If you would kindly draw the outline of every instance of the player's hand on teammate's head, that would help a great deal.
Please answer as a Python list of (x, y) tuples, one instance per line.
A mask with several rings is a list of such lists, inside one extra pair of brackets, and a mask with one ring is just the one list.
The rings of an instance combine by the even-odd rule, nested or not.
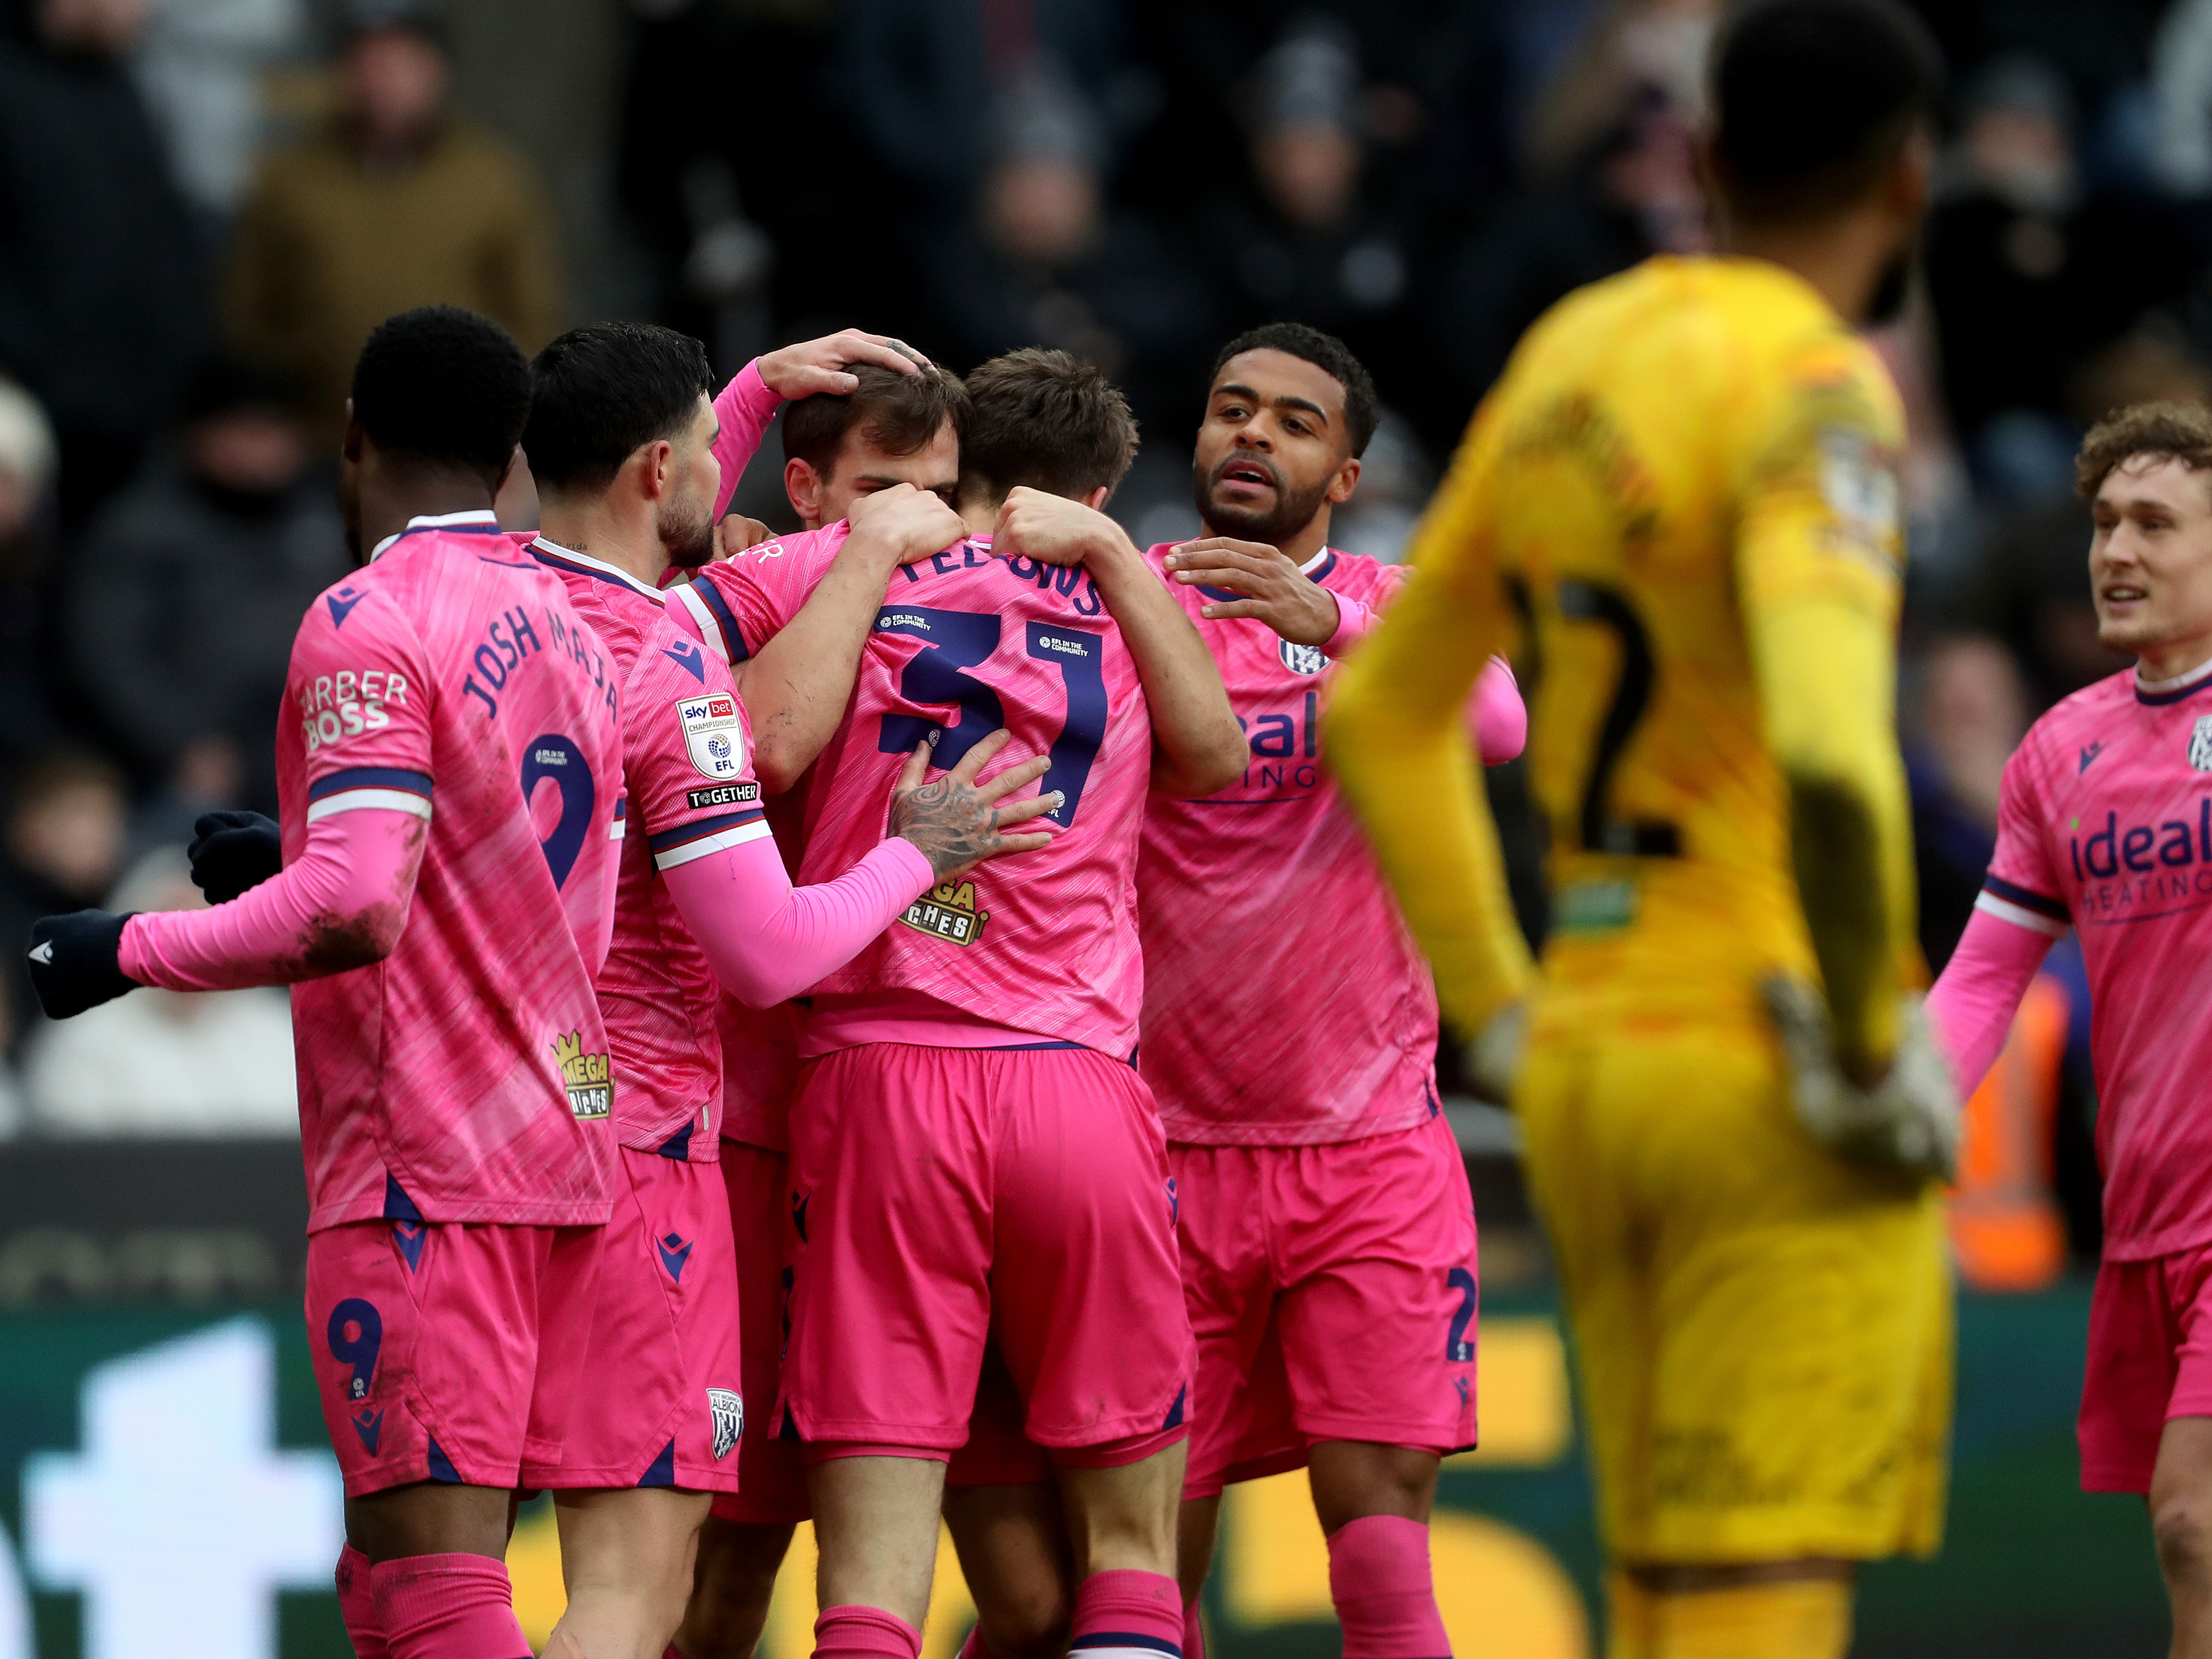
[(1217, 537), (1194, 540), (1172, 549), (1165, 562), (1172, 580), (1182, 585), (1216, 587), (1248, 597), (1234, 600), (1209, 600), (1201, 606), (1201, 615), (1209, 619), (1247, 617), (1263, 622), (1287, 641), (1318, 647), (1328, 644), (1341, 623), (1334, 596), (1306, 577), (1289, 556), (1272, 545)]
[(788, 402), (819, 393), (845, 396), (857, 389), (858, 380), (848, 371), (848, 365), (866, 363), (902, 373), (914, 373), (930, 360), (902, 341), (849, 328), (830, 336), (790, 345), (761, 356), (757, 362), (763, 384)]
[(1022, 556), (1054, 566), (1075, 566), (1115, 549), (1117, 541), (1126, 541), (1126, 535), (1107, 514), (1079, 501), (1025, 486), (1017, 486), (1010, 491), (1000, 507), (993, 535), (992, 553), (998, 557)]
[(1863, 1088), (1847, 1077), (1837, 1056), (1832, 1019), (1820, 992), (1802, 981), (1776, 975), (1763, 983), (1760, 992), (1782, 1042), (1796, 1115), (1814, 1139), (1851, 1161), (1895, 1170), (1919, 1178), (1949, 1181), (1954, 1175), (1963, 1116), (1948, 1064), (1940, 1050), (1919, 995), (1905, 997), (1898, 1048), (1884, 1077)]
[(1000, 806), (1006, 797), (1038, 780), (1050, 767), (1048, 757), (1034, 757), (978, 785), (981, 769), (1006, 747), (1012, 735), (1003, 727), (975, 743), (953, 768), (934, 781), (927, 781), (933, 756), (934, 738), (920, 744), (903, 768), (893, 797), (889, 822), (890, 833), (909, 840), (929, 859), (939, 883), (950, 880), (989, 859), (1043, 848), (1053, 839), (1048, 833), (1007, 835), (1006, 829), (1059, 808), (1064, 798), (1059, 790)]
[(714, 532), (714, 549), (710, 562), (724, 562), (752, 547), (775, 538), (775, 533), (764, 522), (732, 512), (717, 522)]
[(211, 905), (228, 902), (282, 871), (281, 833), (276, 823), (257, 812), (226, 810), (201, 814), (194, 823), (194, 838), (186, 848), (191, 879)]
[(27, 957), (28, 974), (43, 1011), (52, 1019), (67, 1018), (135, 989), (138, 983), (123, 973), (119, 966), (120, 940), (128, 917), (92, 908), (40, 919), (33, 925)]
[(958, 514), (935, 494), (902, 482), (857, 497), (849, 511), (850, 542), (890, 553), (899, 565), (913, 564), (962, 542), (968, 528)]

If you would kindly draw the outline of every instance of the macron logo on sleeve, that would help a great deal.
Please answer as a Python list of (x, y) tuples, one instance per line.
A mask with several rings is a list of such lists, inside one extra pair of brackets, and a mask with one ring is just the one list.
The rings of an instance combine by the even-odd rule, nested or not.
[(2104, 745), (2100, 740), (2081, 746), (2077, 775), (2086, 772), (2093, 763), (2100, 755)]
[(366, 596), (366, 592), (341, 591), (326, 596), (326, 600), (335, 627), (342, 627), (351, 611)]
[(704, 681), (703, 659), (698, 647), (687, 641), (680, 641), (664, 648), (664, 653), (702, 684)]

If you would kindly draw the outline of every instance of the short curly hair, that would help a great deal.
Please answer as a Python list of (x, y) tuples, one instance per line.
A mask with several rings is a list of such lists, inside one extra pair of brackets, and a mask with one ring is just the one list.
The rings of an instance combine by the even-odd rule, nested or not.
[(1066, 351), (1031, 347), (1008, 353), (981, 364), (965, 378), (971, 404), (962, 453), (962, 496), (977, 495), (996, 506), (1018, 484), (1079, 500), (1102, 486), (1112, 490), (1127, 475), (1139, 449), (1138, 427), (1125, 398), (1101, 370)]
[(1279, 321), (1263, 325), (1236, 337), (1219, 349), (1209, 376), (1209, 387), (1232, 359), (1249, 350), (1270, 349), (1307, 361), (1337, 380), (1343, 389), (1348, 452), (1353, 458), (1363, 455), (1379, 422), (1380, 404), (1372, 378), (1362, 362), (1340, 339), (1303, 323)]
[(2176, 460), (2192, 471), (2212, 472), (2212, 411), (2200, 405), (2166, 402), (2154, 402), (2127, 406), (2100, 420), (2086, 436), (2076, 459), (2076, 489), (2081, 500), (2093, 500), (2111, 473), (2133, 457), (2145, 455)]
[(356, 362), (352, 381), (353, 417), (381, 451), (475, 471), (495, 488), (524, 430), (532, 399), (532, 367), (511, 336), (495, 321), (461, 307), (434, 305), (396, 313), (373, 330)]

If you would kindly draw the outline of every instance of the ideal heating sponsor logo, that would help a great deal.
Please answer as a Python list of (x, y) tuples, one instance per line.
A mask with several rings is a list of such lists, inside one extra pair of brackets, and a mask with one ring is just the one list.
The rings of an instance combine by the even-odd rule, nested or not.
[(2212, 795), (2198, 799), (2192, 816), (2121, 826), (2116, 811), (2107, 810), (2100, 827), (2075, 817), (2069, 825), (2069, 857), (2081, 896), (2072, 910), (2077, 925), (2130, 921), (2198, 908), (2212, 902)]

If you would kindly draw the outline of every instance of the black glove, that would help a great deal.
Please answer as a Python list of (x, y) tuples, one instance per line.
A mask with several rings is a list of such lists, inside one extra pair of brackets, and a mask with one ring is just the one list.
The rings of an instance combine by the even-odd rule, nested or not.
[(264, 816), (250, 811), (222, 811), (203, 814), (195, 822), (195, 837), (188, 848), (191, 878), (210, 904), (227, 903), (281, 871), (281, 834), (277, 824)]
[(124, 974), (118, 965), (120, 939), (128, 917), (92, 908), (40, 919), (33, 925), (27, 969), (42, 1009), (51, 1019), (68, 1018), (137, 988), (138, 983)]

